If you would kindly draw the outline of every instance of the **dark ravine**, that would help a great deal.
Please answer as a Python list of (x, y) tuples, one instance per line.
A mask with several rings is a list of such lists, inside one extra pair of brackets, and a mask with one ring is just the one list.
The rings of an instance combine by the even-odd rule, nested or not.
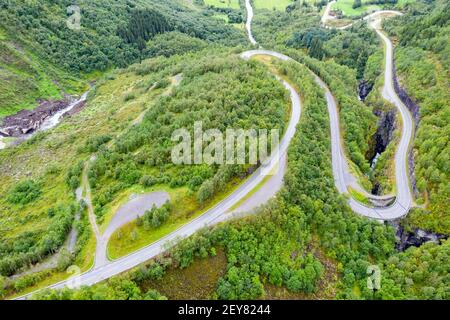
[(83, 191), (81, 187), (76, 190), (75, 194), (77, 201), (80, 205), (79, 209), (75, 214), (73, 223), (72, 228), (69, 232), (65, 244), (54, 253), (49, 255), (41, 261), (33, 265), (27, 265), (23, 267), (14, 274), (8, 277), (9, 280), (15, 280), (25, 276), (31, 274), (47, 270), (50, 271), (58, 268), (58, 263), (63, 250), (67, 250), (67, 251), (71, 256), (73, 260), (75, 256), (77, 248), (78, 235), (78, 231), (76, 225), (80, 221), (82, 212), (84, 209), (85, 203), (83, 197)]
[(410, 247), (419, 247), (423, 244), (431, 241), (435, 243), (439, 243), (443, 240), (447, 240), (448, 236), (443, 234), (429, 232), (418, 228), (415, 228), (411, 233), (403, 228), (398, 221), (393, 221), (388, 223), (393, 226), (396, 232), (396, 241), (397, 239), (396, 248), (399, 251), (404, 251)]
[[(373, 113), (379, 118), (377, 132), (370, 138), (370, 144), (368, 152), (366, 156), (372, 168), (374, 171), (376, 162), (380, 155), (383, 154), (393, 139), (396, 128), (396, 120), (397, 110), (393, 109), (386, 112), (387, 111), (377, 110)], [(371, 193), (375, 195), (381, 195), (383, 191), (380, 185), (377, 181), (373, 181), (373, 187)]]
[(373, 84), (369, 83), (370, 82), (364, 79), (361, 79), (358, 84), (358, 95), (361, 101), (365, 101), (365, 100), (372, 90), (373, 88)]
[[(378, 156), (384, 152), (393, 138), (393, 134), (395, 129), (396, 110), (394, 109), (387, 112), (379, 110), (374, 111), (374, 113), (379, 119), (378, 128), (371, 140), (372, 142), (366, 157), (372, 167)], [(413, 118), (416, 133), (420, 123), (420, 107), (412, 100), (404, 89), (400, 86), (394, 60), (393, 69), (393, 77), (394, 89), (401, 100), (411, 113)], [(414, 153), (414, 148), (411, 148), (408, 155), (408, 163), (409, 175), (413, 192), (416, 197), (418, 196), (418, 191), (416, 185)], [(373, 86), (363, 79), (359, 83), (358, 88), (359, 98), (363, 101), (371, 91)], [(382, 190), (379, 184), (375, 182), (373, 187), (372, 194), (379, 195)]]

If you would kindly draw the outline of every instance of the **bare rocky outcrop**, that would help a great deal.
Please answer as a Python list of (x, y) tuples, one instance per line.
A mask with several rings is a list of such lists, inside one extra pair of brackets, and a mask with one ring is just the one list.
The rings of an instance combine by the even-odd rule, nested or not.
[(416, 132), (420, 122), (420, 107), (411, 99), (407, 93), (400, 85), (398, 80), (396, 68), (394, 62), (393, 72), (394, 88), (397, 94), (406, 107), (408, 108), (412, 115), (415, 125)]
[(35, 132), (45, 120), (59, 111), (67, 107), (70, 102), (70, 98), (66, 97), (64, 100), (50, 101), (39, 101), (39, 106), (32, 110), (22, 110), (14, 115), (4, 118), (3, 122), (0, 126), (0, 135), (11, 137), (18, 137)]
[(358, 86), (358, 95), (361, 101), (365, 101), (366, 98), (370, 93), (373, 88), (373, 84), (372, 84), (368, 81), (363, 79), (359, 81)]

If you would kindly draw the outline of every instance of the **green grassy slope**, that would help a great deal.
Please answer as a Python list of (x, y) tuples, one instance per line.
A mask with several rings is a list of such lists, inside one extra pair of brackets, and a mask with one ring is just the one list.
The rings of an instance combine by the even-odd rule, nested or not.
[(34, 108), (37, 104), (37, 99), (61, 99), (63, 92), (70, 94), (77, 94), (87, 89), (86, 83), (77, 79), (77, 77), (70, 76), (68, 72), (64, 71), (41, 59), (34, 53), (23, 46), (20, 41), (15, 40), (13, 36), (8, 35), (4, 29), (0, 29), (0, 80), (2, 84), (0, 88), (0, 118), (9, 115), (13, 114), (22, 109), (27, 109)]

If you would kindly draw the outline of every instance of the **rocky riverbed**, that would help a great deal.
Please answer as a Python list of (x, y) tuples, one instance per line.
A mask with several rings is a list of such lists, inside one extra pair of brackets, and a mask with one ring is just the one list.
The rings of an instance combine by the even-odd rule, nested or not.
[(45, 120), (53, 115), (57, 112), (63, 110), (70, 102), (68, 97), (63, 100), (55, 101), (41, 101), (38, 107), (32, 110), (21, 110), (16, 114), (5, 118), (0, 126), (0, 134), (7, 137), (19, 137), (37, 131)]
[(7, 117), (0, 121), (0, 149), (6, 147), (5, 138), (19, 138), (18, 141), (26, 139), (39, 130), (47, 130), (57, 125), (64, 117), (72, 115), (80, 111), (85, 106), (87, 95), (86, 93), (77, 99), (67, 96), (63, 100), (49, 101), (40, 101), (38, 107), (32, 110), (22, 110), (15, 114)]

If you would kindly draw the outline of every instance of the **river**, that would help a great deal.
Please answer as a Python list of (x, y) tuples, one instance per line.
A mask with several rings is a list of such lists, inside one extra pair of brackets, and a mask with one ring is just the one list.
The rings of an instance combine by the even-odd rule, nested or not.
[(69, 112), (74, 108), (81, 103), (85, 102), (90, 91), (87, 91), (79, 98), (73, 101), (68, 105), (64, 108), (58, 111), (54, 114), (45, 119), (41, 124), (37, 130), (31, 133), (22, 135), (9, 144), (7, 140), (8, 138), (0, 135), (0, 150), (4, 149), (10, 146), (19, 144), (20, 143), (31, 138), (35, 133), (46, 131), (55, 127), (63, 120), (65, 114)]

